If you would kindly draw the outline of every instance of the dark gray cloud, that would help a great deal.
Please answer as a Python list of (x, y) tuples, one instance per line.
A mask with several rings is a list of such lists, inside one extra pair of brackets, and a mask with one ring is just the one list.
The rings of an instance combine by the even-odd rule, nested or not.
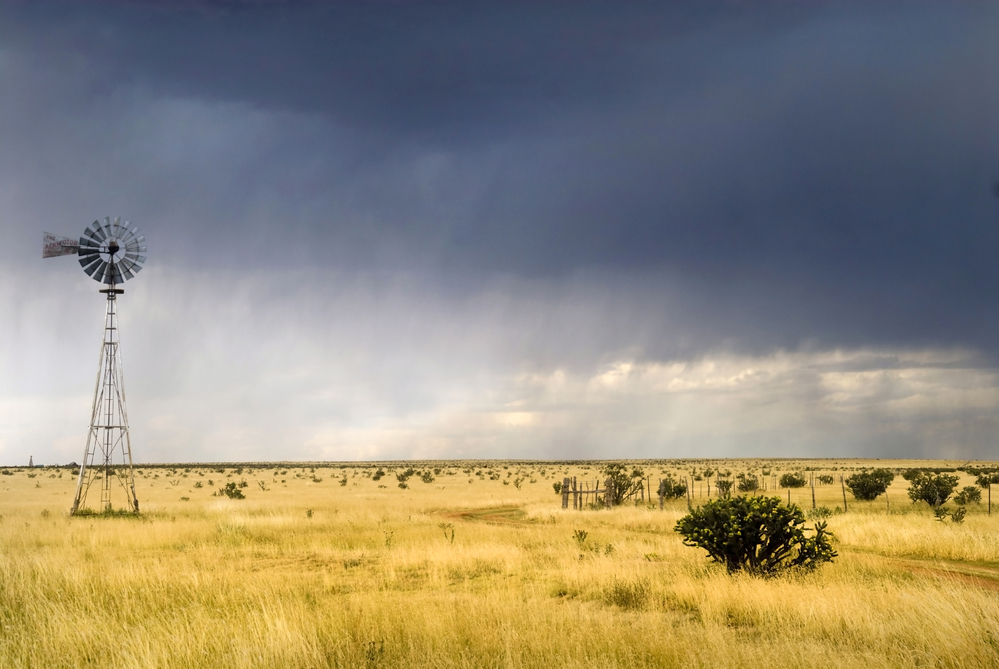
[[(253, 336), (197, 320), (213, 337), (243, 341), (222, 364), (251, 387), (282, 364), (240, 370), (240, 356), (267, 344), (267, 327), (276, 320), (303, 333), (295, 345), (327, 361), (332, 376), (366, 388), (366, 403), (395, 421), (495, 384), (492, 400), (514, 402), (517, 375), (567, 373), (581, 383), (621, 359), (647, 365), (726, 354), (766, 357), (779, 351), (854, 350), (846, 364), (905, 375), (913, 350), (961, 350), (964, 370), (991, 370), (998, 340), (999, 222), (999, 9), (988, 3), (537, 3), (189, 2), (162, 3), (0, 2), (0, 199), (7, 236), (0, 257), (11, 276), (37, 282), (37, 237), (42, 228), (71, 234), (95, 217), (123, 214), (141, 225), (150, 236), (152, 276), (199, 277), (207, 309), (226, 311), (226, 292), (267, 277), (295, 283), (285, 290), (257, 290), (260, 331)], [(366, 361), (391, 348), (385, 365), (343, 367), (322, 344), (326, 331), (344, 327), (332, 305), (347, 304), (364, 327), (347, 347)], [(184, 364), (149, 365), (164, 392), (182, 392)], [(396, 287), (334, 299), (339, 281), (353, 286), (357, 276)], [(186, 290), (150, 280), (177, 301), (168, 313), (196, 319), (180, 297)], [(969, 434), (987, 433), (980, 401)], [(20, 289), (11, 289), (9, 303), (31, 316)], [(148, 351), (182, 337), (163, 323), (164, 333)], [(552, 442), (584, 438), (548, 425)], [(609, 435), (624, 415), (615, 404), (608, 412)], [(79, 270), (52, 262), (44, 271), (72, 275)], [(13, 370), (45, 355), (10, 360)], [(388, 293), (398, 314), (377, 303)], [(462, 350), (453, 367), (440, 357)], [(236, 413), (239, 393), (225, 388)], [(912, 434), (892, 427), (900, 444)]]
[[(152, 200), (194, 194), (219, 224), (214, 246), (231, 234), (247, 205), (288, 212), (278, 225), (249, 224), (240, 234), (255, 258), (324, 264), (331, 258), (323, 249), (344, 249), (342, 260), (409, 262), (477, 271), (551, 276), (593, 267), (615, 271), (657, 270), (689, 282), (698, 299), (736, 302), (783, 324), (765, 335), (840, 341), (946, 339), (959, 329), (967, 342), (983, 345), (995, 336), (993, 286), (998, 278), (993, 258), (999, 249), (999, 206), (991, 188), (999, 173), (999, 50), (994, 39), (999, 13), (987, 5), (855, 4), (810, 6), (670, 3), (320, 3), (28, 4), (4, 7), (4, 47), (62, 85), (73, 79), (64, 98), (40, 81), (30, 83), (54, 108), (94, 111), (126, 90), (287, 115), (282, 126), (243, 129), (253, 155), (185, 156), (164, 175), (145, 165), (130, 165), (144, 181), (179, 180)], [(418, 193), (413, 172), (433, 169), (433, 193)], [(405, 261), (384, 249), (405, 248)], [(186, 249), (193, 231), (181, 229)]]

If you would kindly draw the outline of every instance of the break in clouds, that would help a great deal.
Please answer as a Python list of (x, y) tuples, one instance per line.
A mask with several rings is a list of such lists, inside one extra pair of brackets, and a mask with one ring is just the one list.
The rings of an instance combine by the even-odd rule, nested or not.
[(41, 231), (76, 235), (94, 218), (121, 215), (141, 226), (149, 239), (150, 261), (119, 302), (134, 452), (140, 461), (498, 457), (553, 458), (777, 456), (994, 457), (996, 371), (999, 142), (999, 12), (987, 5), (851, 3), (810, 6), (699, 4), (524, 4), (100, 3), (0, 3), (0, 205), (6, 241), (0, 255), (0, 461), (11, 464), (79, 460), (96, 369), (103, 300), (72, 258), (39, 260)]

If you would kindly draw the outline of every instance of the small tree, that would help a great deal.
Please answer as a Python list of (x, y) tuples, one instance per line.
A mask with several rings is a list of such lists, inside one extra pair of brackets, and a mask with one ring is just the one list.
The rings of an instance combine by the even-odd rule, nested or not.
[(716, 479), (715, 485), (717, 489), (719, 497), (724, 498), (730, 497), (733, 485), (733, 481), (726, 479)]
[(954, 498), (954, 503), (961, 505), (966, 505), (972, 503), (977, 504), (981, 503), (982, 494), (981, 489), (975, 486), (965, 486)]
[(781, 476), (779, 480), (780, 486), (786, 488), (800, 488), (805, 486), (807, 482), (803, 475), (796, 473), (786, 473)]
[(862, 472), (854, 474), (845, 480), (845, 485), (858, 500), (871, 501), (884, 494), (894, 478), (894, 474), (890, 470), (881, 468), (868, 472)]
[(658, 493), (666, 499), (677, 499), (686, 496), (688, 487), (686, 482), (675, 480), (671, 475), (667, 475), (665, 479), (661, 480), (659, 487)]
[(959, 480), (958, 476), (949, 474), (936, 474), (926, 471), (918, 471), (909, 478), (910, 484), (908, 495), (913, 502), (923, 501), (935, 508), (944, 504), (956, 488)]
[(813, 570), (823, 563), (832, 561), (837, 555), (830, 542), (832, 536), (826, 529), (825, 523), (816, 523), (813, 537), (805, 537), (804, 514), (796, 505), (784, 506), (778, 497), (740, 496), (733, 498), (712, 500), (679, 520), (674, 530), (683, 536), (685, 545), (705, 549), (713, 560), (724, 565), (730, 574), (741, 570), (760, 576), (773, 576), (789, 569)]
[(231, 499), (244, 499), (245, 496), (239, 486), (234, 482), (230, 482), (218, 490), (213, 496), (225, 496)]
[(750, 476), (743, 474), (738, 475), (737, 487), (738, 491), (744, 493), (755, 492), (759, 487), (758, 479), (754, 476)]
[(988, 488), (991, 483), (999, 484), (999, 473), (982, 473), (977, 476), (976, 480), (976, 484), (983, 489)]
[(606, 500), (607, 504), (615, 506), (639, 493), (643, 488), (644, 473), (643, 469), (635, 468), (629, 473), (624, 464), (618, 463), (611, 463), (606, 466), (603, 471), (611, 481), (610, 492), (605, 494), (611, 495), (611, 499)]

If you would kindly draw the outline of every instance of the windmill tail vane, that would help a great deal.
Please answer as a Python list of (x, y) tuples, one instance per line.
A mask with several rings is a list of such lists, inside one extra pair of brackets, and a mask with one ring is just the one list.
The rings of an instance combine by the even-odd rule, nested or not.
[(85, 274), (108, 287), (99, 291), (105, 294), (107, 303), (101, 355), (84, 457), (80, 468), (71, 515), (87, 511), (87, 495), (92, 485), (99, 482), (101, 490), (101, 512), (114, 512), (112, 501), (123, 493), (127, 510), (138, 514), (139, 506), (135, 488), (118, 331), (116, 297), (125, 291), (117, 286), (132, 278), (141, 270), (146, 258), (145, 237), (126, 220), (105, 218), (90, 225), (78, 239), (43, 232), (42, 258), (77, 255)]

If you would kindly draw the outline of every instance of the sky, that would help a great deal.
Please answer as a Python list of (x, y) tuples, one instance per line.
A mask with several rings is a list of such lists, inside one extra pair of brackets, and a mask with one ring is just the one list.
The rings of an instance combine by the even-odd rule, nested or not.
[(104, 298), (72, 257), (41, 260), (42, 232), (78, 237), (93, 220), (119, 216), (142, 228), (150, 260), (118, 300), (133, 457), (138, 462), (491, 458), (564, 459), (759, 457), (999, 458), (999, 4), (983, 2), (293, 2), (289, 1), (65, 2), (0, 0), (0, 447), (0, 465), (81, 461), (104, 318)]

